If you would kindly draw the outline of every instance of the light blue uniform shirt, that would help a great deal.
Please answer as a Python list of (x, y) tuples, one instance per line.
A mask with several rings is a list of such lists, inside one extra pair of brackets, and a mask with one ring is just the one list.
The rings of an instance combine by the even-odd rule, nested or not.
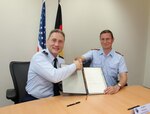
[(64, 59), (63, 59), (58, 56), (57, 57), (58, 60), (57, 65), (57, 69), (53, 67), (54, 61), (53, 63), (54, 57), (46, 48), (45, 53), (43, 51), (39, 52), (38, 52), (33, 56), (31, 60), (29, 69), (28, 74), (28, 78), (26, 88), (27, 93), (37, 98), (42, 98), (55, 95), (54, 94), (53, 91), (53, 83), (56, 83), (61, 81), (69, 76), (74, 72), (76, 71), (76, 65), (74, 63), (65, 67), (61, 68), (60, 69), (61, 64), (65, 62)]
[(103, 49), (99, 49), (97, 50), (91, 50), (84, 54), (83, 57), (87, 60), (92, 60), (91, 65), (90, 63), (90, 67), (101, 67), (105, 78), (106, 80), (107, 85), (110, 86), (116, 85), (118, 80), (118, 74), (120, 73), (127, 72), (127, 69), (124, 58), (121, 54), (118, 53), (113, 50), (111, 50), (111, 52), (106, 56), (103, 51)]

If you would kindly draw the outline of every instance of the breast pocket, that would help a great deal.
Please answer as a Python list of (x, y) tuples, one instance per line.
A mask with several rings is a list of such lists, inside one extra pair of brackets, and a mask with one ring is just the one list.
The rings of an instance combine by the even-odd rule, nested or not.
[(109, 75), (110, 75), (114, 77), (118, 76), (118, 64), (110, 64), (109, 67), (109, 72), (110, 70)]
[(101, 69), (102, 65), (103, 64), (101, 64), (97, 61), (98, 62), (93, 62), (91, 63), (91, 67), (100, 67)]

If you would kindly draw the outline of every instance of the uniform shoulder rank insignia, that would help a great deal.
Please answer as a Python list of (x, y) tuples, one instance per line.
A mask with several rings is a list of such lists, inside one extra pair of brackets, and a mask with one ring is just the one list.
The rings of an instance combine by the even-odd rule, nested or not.
[(95, 48), (94, 48), (90, 50), (95, 50), (99, 51), (101, 49)]
[(60, 58), (64, 59), (65, 58), (59, 55)]
[(48, 54), (45, 50), (41, 52), (47, 56)]
[(124, 55), (119, 52), (115, 51), (116, 53), (123, 56)]

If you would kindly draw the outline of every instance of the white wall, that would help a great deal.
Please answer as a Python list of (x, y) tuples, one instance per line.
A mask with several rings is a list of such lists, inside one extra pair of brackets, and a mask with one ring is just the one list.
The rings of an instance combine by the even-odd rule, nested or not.
[(127, 64), (129, 72), (129, 84), (142, 84), (143, 79), (145, 54), (146, 45), (147, 31), (148, 15), (148, 11), (147, 0), (141, 1), (143, 0), (108, 0), (110, 1), (102, 0), (93, 0), (95, 1), (89, 0), (79, 0), (73, 1), (67, 0), (63, 2), (63, 8), (64, 29), (67, 34), (65, 52), (66, 50), (65, 58), (70, 62), (71, 62), (73, 58), (82, 54), (92, 48), (96, 48), (100, 47), (99, 44), (99, 39), (98, 37), (101, 30), (106, 29), (110, 29), (113, 31), (115, 38), (114, 48), (118, 51), (124, 54)]
[(0, 83), (0, 106), (6, 105), (13, 102), (6, 99), (6, 89), (11, 88), (13, 88), (12, 81), (9, 70), (9, 62), (13, 60), (17, 60), (24, 61), (28, 60), (29, 61), (31, 57), (36, 51), (37, 36), (39, 23), (39, 18), (38, 18), (40, 10), (40, 2), (37, 2), (37, 0), (1, 0), (0, 3), (0, 16), (1, 14), (0, 23), (0, 54), (0, 78), (1, 76)]
[[(111, 29), (115, 36), (114, 49), (124, 54), (127, 64), (129, 72), (129, 84), (131, 85), (138, 84), (142, 85), (144, 78), (144, 72), (146, 52), (146, 48), (148, 24), (148, 0), (93, 0), (61, 0), (62, 7), (63, 25), (63, 29), (66, 34), (65, 51), (65, 58), (67, 63), (71, 63), (74, 57), (79, 56), (92, 48), (99, 48), (100, 46), (98, 37), (100, 32), (104, 29)], [(9, 62), (13, 60), (29, 60), (36, 51), (39, 22), (41, 7), (41, 0), (8, 0), (10, 1), (0, 0), (0, 12), (1, 16), (0, 21), (0, 37), (1, 41), (0, 48), (0, 74), (1, 78), (0, 83), (0, 106), (4, 106), (13, 103), (5, 98), (5, 92), (7, 88), (13, 88), (13, 86), (9, 71)], [(47, 33), (54, 28), (55, 19), (57, 7), (57, 0), (47, 0), (46, 6), (47, 8)]]
[[(144, 86), (146, 86), (150, 88), (150, 6), (149, 8), (149, 17), (148, 30), (148, 38), (147, 43), (146, 56), (145, 70), (144, 81)], [(150, 0), (149, 2), (149, 7), (150, 5)]]

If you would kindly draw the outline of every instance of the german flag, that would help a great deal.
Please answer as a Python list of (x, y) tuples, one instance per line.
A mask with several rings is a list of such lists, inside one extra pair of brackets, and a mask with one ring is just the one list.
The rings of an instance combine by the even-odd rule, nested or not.
[[(57, 12), (55, 25), (55, 29), (59, 29), (62, 30), (63, 29), (62, 22), (62, 17), (61, 6), (59, 2)], [(63, 57), (64, 57), (64, 51), (63, 50), (58, 54)]]

